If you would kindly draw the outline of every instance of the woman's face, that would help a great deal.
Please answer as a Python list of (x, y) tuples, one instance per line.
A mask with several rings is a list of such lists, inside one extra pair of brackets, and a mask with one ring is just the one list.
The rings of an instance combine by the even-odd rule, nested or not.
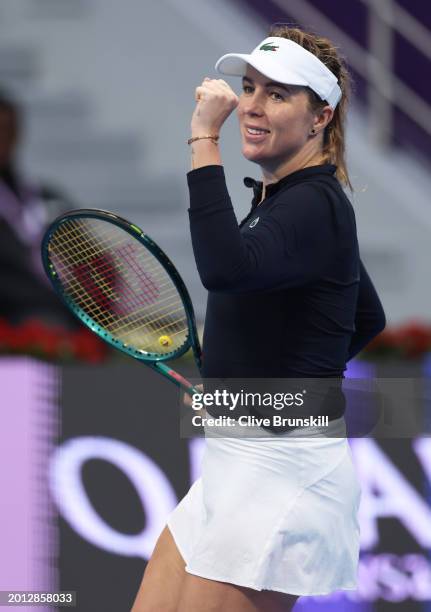
[[(242, 142), (242, 152), (247, 159), (269, 169), (273, 169), (300, 151), (309, 140), (314, 118), (309, 108), (308, 96), (303, 87), (291, 85), (276, 84), (249, 65), (246, 74), (243, 78), (243, 90), (240, 96), (237, 111), (239, 119)], [(249, 131), (257, 127), (266, 131), (255, 135)]]

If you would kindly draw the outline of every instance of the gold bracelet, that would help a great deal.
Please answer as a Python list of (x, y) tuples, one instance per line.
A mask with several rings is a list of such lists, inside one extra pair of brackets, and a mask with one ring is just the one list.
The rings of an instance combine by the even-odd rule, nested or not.
[(211, 139), (214, 144), (217, 144), (219, 139), (219, 135), (206, 135), (202, 136), (199, 136), (188, 139), (187, 144), (189, 145), (198, 140), (205, 139)]

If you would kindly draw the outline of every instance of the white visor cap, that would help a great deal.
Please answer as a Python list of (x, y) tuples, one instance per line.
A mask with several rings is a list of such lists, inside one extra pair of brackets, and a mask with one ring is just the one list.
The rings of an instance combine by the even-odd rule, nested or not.
[(285, 84), (308, 86), (323, 100), (327, 101), (334, 110), (342, 95), (337, 79), (333, 73), (314, 55), (293, 41), (280, 37), (269, 37), (264, 40), (249, 54), (230, 53), (222, 56), (217, 62), (215, 66), (216, 71), (225, 75), (236, 76), (245, 76), (248, 64), (270, 79)]

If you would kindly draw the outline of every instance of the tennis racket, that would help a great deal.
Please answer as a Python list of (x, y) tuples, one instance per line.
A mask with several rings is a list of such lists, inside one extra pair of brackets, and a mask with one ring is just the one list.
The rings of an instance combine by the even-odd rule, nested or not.
[(55, 290), (74, 314), (91, 330), (112, 346), (141, 361), (168, 379), (189, 394), (200, 393), (189, 381), (163, 362), (178, 358), (191, 348), (199, 371), (201, 367), (201, 352), (192, 304), (188, 291), (173, 263), (154, 241), (137, 226), (110, 212), (94, 209), (81, 209), (68, 212), (57, 218), (46, 231), (42, 244), (42, 258), (45, 271)]

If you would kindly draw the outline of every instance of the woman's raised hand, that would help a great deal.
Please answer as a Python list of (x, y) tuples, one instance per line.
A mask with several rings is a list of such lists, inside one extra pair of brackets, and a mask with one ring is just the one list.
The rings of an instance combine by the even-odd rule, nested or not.
[(197, 102), (192, 118), (191, 125), (192, 136), (198, 136), (204, 134), (218, 134), (223, 124), (228, 117), (237, 106), (239, 102), (239, 98), (228, 84), (223, 79), (211, 79), (206, 76), (201, 85), (196, 88), (195, 93), (195, 98)]

